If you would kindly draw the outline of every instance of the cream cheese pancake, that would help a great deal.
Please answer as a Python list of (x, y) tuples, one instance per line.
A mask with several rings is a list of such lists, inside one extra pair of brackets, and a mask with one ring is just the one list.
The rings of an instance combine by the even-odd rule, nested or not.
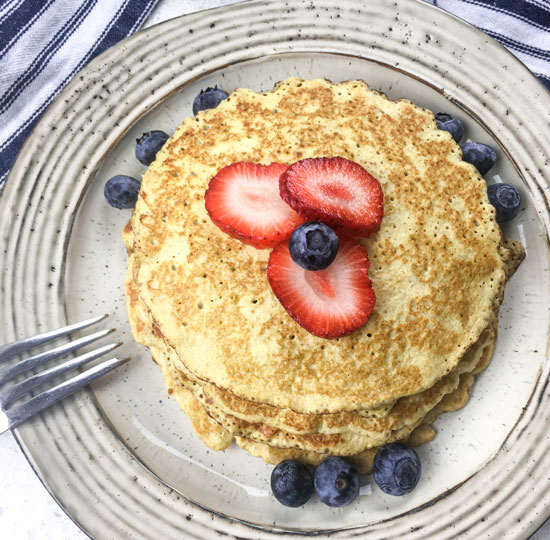
[[(290, 78), (264, 94), (239, 89), (217, 107), (184, 121), (145, 174), (132, 220), (139, 292), (164, 338), (188, 370), (200, 380), (211, 383), (245, 399), (305, 413), (333, 412), (372, 409), (427, 389), (457, 366), (467, 349), (477, 341), (501, 302), (505, 280), (504, 249), (494, 210), (487, 198), (485, 183), (475, 168), (461, 160), (460, 150), (449, 134), (437, 129), (432, 113), (403, 100), (394, 102), (358, 81), (333, 84), (324, 80), (304, 81)], [(362, 241), (372, 263), (369, 273), (378, 302), (364, 327), (343, 339), (327, 340), (312, 336), (290, 318), (266, 285), (265, 271), (269, 252), (246, 246), (222, 232), (210, 221), (203, 202), (209, 180), (224, 166), (241, 161), (290, 164), (302, 158), (342, 156), (363, 166), (380, 181), (384, 194), (384, 218), (380, 231)]]
[[(415, 399), (404, 398), (392, 409), (390, 424), (394, 429), (386, 433), (382, 439), (375, 437), (365, 443), (365, 438), (351, 433), (344, 436), (325, 437), (318, 435), (307, 437), (289, 437), (290, 444), (277, 445), (280, 439), (265, 441), (260, 438), (265, 435), (273, 435), (279, 431), (265, 424), (256, 424), (249, 426), (248, 437), (238, 436), (230, 426), (225, 430), (223, 425), (212, 418), (209, 411), (194, 393), (195, 385), (182, 385), (175, 380), (163, 357), (166, 347), (160, 335), (145, 335), (147, 325), (145, 308), (139, 297), (133, 279), (129, 278), (126, 283), (129, 309), (132, 328), (138, 339), (149, 347), (155, 360), (161, 366), (169, 393), (177, 400), (184, 411), (190, 418), (195, 431), (208, 446), (216, 450), (224, 450), (235, 437), (237, 444), (254, 455), (263, 457), (267, 462), (276, 463), (283, 459), (297, 458), (306, 463), (318, 464), (329, 455), (341, 454), (346, 455), (353, 455), (354, 462), (360, 471), (369, 472), (374, 454), (378, 448), (375, 444), (380, 441), (386, 442), (409, 439), (418, 444), (432, 439), (434, 433), (428, 426), (440, 412), (451, 409), (443, 407), (450, 397), (458, 393), (462, 395), (472, 385), (469, 379), (447, 376), (447, 381), (434, 385), (434, 388)], [(419, 411), (426, 411), (432, 416), (430, 421), (418, 417)], [(474, 364), (480, 361), (486, 353), (482, 353), (471, 359)], [(493, 341), (489, 339), (486, 344), (491, 346)]]
[[(483, 179), (473, 166), (463, 161), (460, 149), (449, 134), (438, 129), (432, 113), (405, 100), (391, 101), (359, 80), (334, 84), (325, 80), (288, 79), (263, 94), (239, 88), (216, 108), (185, 120), (160, 151), (143, 178), (135, 211), (123, 234), (129, 255), (126, 290), (129, 319), (135, 339), (147, 347), (161, 368), (167, 388), (191, 420), (195, 431), (210, 448), (223, 451), (234, 439), (239, 446), (273, 464), (289, 458), (316, 465), (332, 455), (349, 456), (362, 472), (370, 469), (376, 450), (390, 442), (424, 443), (435, 436), (431, 425), (440, 413), (459, 409), (468, 399), (474, 379), (490, 362), (497, 334), (497, 318), (505, 284), (525, 255), (521, 244), (504, 241)], [(370, 263), (368, 274), (377, 300), (364, 324), (348, 335), (332, 339), (314, 336), (289, 315), (268, 283), (267, 270), (276, 241), (264, 250), (242, 243), (238, 232), (226, 230), (207, 210), (204, 199), (212, 179), (225, 167), (242, 162), (272, 166), (260, 170), (287, 171), (287, 166), (308, 158), (323, 158), (323, 164), (334, 158), (366, 170), (380, 187), (379, 201), (384, 200), (375, 224), (361, 224), (370, 236), (356, 240), (366, 249)], [(289, 219), (291, 230), (303, 221), (297, 215)], [(285, 215), (285, 202), (278, 201), (281, 213)]]
[[(446, 376), (431, 388), (417, 395), (399, 399), (386, 418), (379, 419), (373, 418), (367, 419), (352, 413), (301, 416), (301, 421), (292, 423), (288, 419), (288, 411), (279, 411), (287, 421), (285, 426), (278, 425), (282, 418), (275, 418), (272, 407), (242, 400), (235, 412), (240, 418), (219, 410), (208, 397), (208, 383), (201, 386), (184, 376), (178, 382), (170, 359), (171, 353), (151, 319), (146, 307), (140, 298), (133, 277), (135, 261), (132, 255), (126, 283), (129, 313), (132, 329), (138, 341), (148, 346), (157, 362), (162, 367), (169, 393), (175, 396), (185, 412), (189, 415), (198, 434), (210, 447), (218, 450), (226, 447), (235, 435), (238, 444), (271, 462), (281, 456), (294, 456), (303, 453), (303, 462), (316, 463), (329, 455), (354, 455), (373, 456), (372, 451), (380, 445), (396, 440), (400, 441), (411, 437), (419, 443), (429, 440), (434, 435), (429, 425), (439, 413), (449, 410), (450, 397), (456, 394), (465, 395), (465, 388), (469, 392), (473, 379), (469, 372), (477, 372), (486, 366), (491, 356), (496, 336), (496, 316), (483, 333), (478, 342), (470, 349), (454, 372)], [(254, 422), (242, 421), (243, 413), (255, 413)], [(516, 259), (506, 263), (510, 274), (515, 269)], [(366, 470), (359, 456), (356, 461), (361, 470)], [(512, 252), (519, 256), (522, 252), (513, 246)], [(295, 420), (299, 415), (295, 413), (290, 417)], [(312, 431), (312, 426), (317, 426), (318, 432)], [(467, 398), (462, 398), (459, 403), (464, 403)], [(307, 424), (309, 431), (304, 431)]]

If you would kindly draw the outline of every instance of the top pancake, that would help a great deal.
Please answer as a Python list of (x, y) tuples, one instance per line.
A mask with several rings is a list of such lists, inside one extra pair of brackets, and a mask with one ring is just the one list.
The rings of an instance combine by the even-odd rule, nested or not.
[[(133, 216), (134, 252), (139, 264), (136, 279), (142, 297), (165, 338), (185, 365), (199, 378), (229, 390), (243, 398), (307, 413), (368, 409), (423, 390), (454, 369), (470, 345), (476, 342), (501, 300), (505, 281), (502, 239), (493, 208), (487, 199), (486, 184), (474, 167), (462, 161), (460, 149), (448, 133), (438, 130), (432, 113), (404, 100), (393, 102), (358, 80), (333, 85), (329, 81), (289, 79), (265, 94), (239, 89), (217, 107), (184, 121), (146, 172)], [(210, 221), (203, 202), (208, 182), (220, 168), (238, 161), (291, 163), (302, 158), (341, 156), (361, 164), (380, 181), (384, 194), (384, 217), (380, 231), (364, 241), (372, 265), (369, 272), (378, 301), (365, 327), (348, 336), (331, 341), (310, 335), (291, 318), (273, 295), (265, 273), (270, 250), (256, 250), (224, 234)]]

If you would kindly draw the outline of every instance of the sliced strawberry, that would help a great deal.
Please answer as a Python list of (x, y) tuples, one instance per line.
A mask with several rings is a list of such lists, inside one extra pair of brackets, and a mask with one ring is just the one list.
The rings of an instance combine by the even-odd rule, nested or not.
[(296, 264), (291, 258), (287, 242), (283, 242), (274, 249), (270, 256), (267, 271), (268, 280), (274, 293), (290, 316), (311, 334), (325, 338), (335, 338), (349, 334), (364, 325), (373, 309), (376, 300), (367, 271), (370, 266), (365, 248), (352, 239), (340, 234), (340, 245), (338, 253), (334, 261), (327, 269), (318, 271), (308, 271)]
[(352, 235), (366, 237), (379, 230), (383, 215), (383, 193), (379, 182), (360, 165), (341, 157), (332, 158), (312, 158), (299, 161), (290, 166), (280, 178), (280, 193), (283, 200), (287, 203), (300, 215), (307, 220), (318, 220), (338, 230), (342, 229)]
[(205, 194), (205, 205), (212, 221), (227, 234), (259, 249), (272, 247), (289, 237), (294, 229), (304, 221), (296, 212), (281, 200), (279, 192), (279, 178), (288, 166), (274, 163), (267, 166), (244, 162), (238, 162), (222, 168), (212, 179)]

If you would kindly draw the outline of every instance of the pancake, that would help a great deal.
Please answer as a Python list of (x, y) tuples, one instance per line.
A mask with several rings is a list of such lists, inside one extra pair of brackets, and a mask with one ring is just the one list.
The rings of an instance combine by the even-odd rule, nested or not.
[[(176, 384), (192, 392), (200, 401), (212, 417), (234, 434), (245, 436), (249, 435), (263, 438), (275, 438), (278, 433), (280, 438), (280, 429), (274, 428), (267, 423), (272, 419), (259, 418), (257, 423), (250, 423), (216, 409), (204, 395), (204, 390), (200, 385), (185, 378), (178, 380), (173, 376), (174, 371), (170, 364), (170, 352), (159, 333), (153, 331), (146, 307), (137, 293), (137, 288), (132, 278), (132, 267), (130, 266), (126, 283), (128, 306), (132, 331), (136, 339), (150, 349), (156, 362), (162, 367), (165, 374), (169, 373), (172, 379), (172, 387)], [(370, 431), (378, 432), (384, 428), (388, 431), (390, 424), (392, 429), (399, 427), (398, 423), (399, 413), (406, 411), (414, 415), (413, 419), (417, 419), (421, 413), (419, 408), (422, 404), (422, 398), (415, 397), (408, 398), (416, 403), (412, 406), (396, 406), (396, 410), (394, 415), (385, 419), (366, 419), (356, 415), (363, 422), (364, 434), (367, 433), (367, 422), (370, 422)], [(438, 401), (448, 391), (454, 390), (458, 383), (458, 374), (450, 374), (447, 379), (437, 384), (431, 389), (425, 392), (430, 396), (431, 401)], [(349, 431), (346, 439), (355, 434), (348, 424), (342, 424), (342, 431)], [(278, 440), (281, 444), (295, 446), (298, 442), (290, 436), (286, 442)], [(352, 413), (345, 413), (345, 417), (353, 428)], [(311, 424), (321, 426), (323, 422), (311, 420)], [(341, 415), (329, 414), (324, 416), (330, 419)], [(258, 403), (248, 402), (250, 406), (258, 408)], [(319, 442), (329, 443), (318, 436)], [(305, 434), (318, 432), (310, 430)], [(470, 369), (476, 364), (475, 360)], [(283, 429), (291, 426), (282, 426)]]
[[(461, 161), (460, 151), (449, 135), (436, 129), (432, 114), (404, 100), (394, 103), (357, 80), (344, 83), (290, 79), (264, 94), (239, 89), (216, 109), (186, 120), (164, 147), (144, 177), (138, 203), (123, 236), (130, 255), (126, 281), (127, 303), (132, 331), (137, 341), (146, 345), (161, 368), (169, 394), (176, 398), (202, 440), (213, 449), (224, 450), (234, 438), (239, 446), (273, 464), (290, 457), (315, 465), (330, 455), (348, 455), (362, 471), (368, 471), (377, 448), (395, 440), (418, 445), (434, 438), (432, 423), (439, 413), (457, 409), (466, 403), (476, 374), (488, 366), (496, 339), (497, 317), (505, 282), (524, 256), (521, 244), (503, 241), (484, 184), (475, 168)], [(204, 209), (204, 194), (209, 180), (219, 168), (236, 161), (289, 163), (305, 157), (341, 155), (362, 164), (381, 181), (385, 198), (385, 216), (380, 232), (363, 241), (372, 263), (370, 274), (378, 298), (374, 313), (364, 327), (352, 335), (330, 341), (311, 336), (288, 317), (271, 292), (264, 272), (269, 252), (250, 248), (220, 232), (210, 221)]]
[[(416, 396), (401, 399), (393, 409), (389, 417), (383, 420), (371, 419), (371, 433), (369, 437), (353, 432), (331, 436), (317, 435), (309, 436), (290, 436), (266, 424), (250, 424), (231, 417), (228, 424), (227, 417), (212, 409), (204, 399), (197, 399), (197, 385), (179, 384), (173, 377), (166, 359), (166, 347), (160, 335), (153, 332), (149, 338), (145, 337), (146, 328), (152, 327), (151, 320), (147, 321), (147, 308), (140, 299), (133, 279), (134, 269), (130, 264), (127, 282), (127, 294), (133, 332), (138, 340), (148, 346), (163, 370), (170, 393), (183, 394), (184, 397), (176, 397), (195, 425), (195, 429), (211, 448), (221, 449), (226, 447), (235, 434), (239, 445), (251, 448), (252, 453), (281, 455), (283, 449), (291, 451), (299, 449), (307, 453), (312, 452), (319, 453), (323, 456), (356, 454), (394, 440), (403, 440), (416, 431), (416, 442), (422, 442), (433, 435), (433, 431), (426, 424), (426, 413), (434, 419), (440, 409), (439, 403), (448, 399), (447, 394), (454, 393), (459, 384), (458, 376), (461, 372), (460, 384), (464, 385), (463, 380), (474, 380), (467, 372), (487, 364), (487, 359), (491, 357), (496, 333), (495, 324), (489, 325), (476, 345), (472, 347), (455, 372), (445, 377), (430, 389)], [(510, 275), (520, 257), (510, 257), (511, 262), (506, 268)], [(204, 406), (201, 416), (206, 418), (196, 427), (197, 407)], [(253, 443), (265, 444), (278, 450), (268, 450)], [(518, 255), (522, 252), (517, 245), (511, 247)], [(322, 458), (310, 455), (308, 463)], [(189, 402), (193, 402), (195, 409), (189, 414)], [(206, 431), (204, 426), (210, 426), (210, 432)], [(349, 419), (354, 415), (347, 413)]]
[[(217, 107), (184, 121), (146, 172), (132, 219), (137, 288), (166, 344), (174, 350), (177, 358), (195, 378), (246, 400), (306, 414), (369, 410), (392, 405), (401, 396), (413, 396), (428, 389), (454, 370), (493, 318), (503, 296), (506, 251), (484, 181), (474, 167), (462, 161), (460, 149), (448, 133), (438, 130), (432, 113), (405, 100), (391, 101), (359, 80), (336, 84), (323, 80), (304, 81), (290, 78), (264, 94), (239, 89)], [(221, 232), (208, 218), (204, 205), (204, 193), (211, 177), (223, 166), (239, 161), (291, 163), (301, 158), (341, 156), (361, 164), (380, 181), (384, 194), (384, 218), (380, 231), (362, 242), (371, 260), (370, 274), (378, 301), (366, 325), (349, 336), (329, 341), (311, 335), (291, 319), (272, 293), (265, 272), (269, 251), (251, 248)]]
[[(234, 437), (210, 417), (191, 391), (185, 389), (178, 385), (166, 368), (161, 364), (166, 386), (170, 395), (176, 399), (191, 421), (194, 429), (201, 439), (211, 448), (215, 450), (225, 450), (230, 444)], [(254, 456), (261, 457), (269, 463), (276, 464), (285, 459), (298, 459), (305, 463), (316, 465), (325, 459), (329, 454), (303, 450), (299, 448), (280, 448), (241, 437), (236, 437), (237, 444), (248, 451)], [(446, 396), (430, 413), (430, 423), (439, 413), (458, 409), (464, 405), (467, 399), (473, 378), (461, 379), (458, 389)], [(412, 430), (396, 432), (390, 441), (400, 440), (411, 445), (418, 445), (432, 440), (434, 433), (433, 429), (427, 424), (425, 419), (423, 423)], [(374, 447), (348, 457), (352, 460), (361, 473), (369, 473), (372, 466), (372, 461), (379, 447)], [(156, 356), (156, 349), (151, 345), (152, 352)]]
[[(334, 434), (349, 432), (360, 437), (367, 437), (373, 433), (378, 435), (385, 429), (395, 429), (403, 420), (403, 413), (408, 412), (409, 416), (420, 417), (423, 410), (432, 406), (434, 401), (455, 387), (460, 374), (476, 369), (481, 360), (485, 363), (492, 353), (496, 335), (489, 328), (461, 362), (455, 371), (444, 377), (430, 388), (418, 394), (401, 398), (391, 409), (387, 415), (375, 417), (365, 417), (357, 412), (347, 411), (343, 413), (327, 413), (316, 415), (305, 415), (286, 409), (282, 410), (269, 405), (262, 405), (237, 398), (231, 400), (238, 406), (232, 409), (222, 408), (209, 397), (215, 392), (223, 394), (220, 390), (206, 384), (198, 388), (180, 371), (174, 368), (171, 360), (172, 354), (165, 355), (164, 360), (178, 384), (190, 388), (203, 403), (212, 416), (229, 429), (242, 435), (253, 426), (264, 425), (269, 426), (263, 437), (272, 439), (274, 431), (279, 430), (289, 432), (294, 435), (314, 433)], [(438, 398), (437, 387), (443, 393)]]
[[(246, 436), (259, 425), (267, 426), (256, 436), (264, 440), (273, 437), (278, 430), (288, 431), (294, 434), (322, 433), (331, 434), (347, 431), (363, 436), (372, 435), (373, 429), (378, 439), (382, 430), (395, 429), (400, 422), (399, 417), (403, 410), (403, 404), (390, 419), (377, 421), (353, 412), (348, 412), (319, 415), (305, 415), (289, 410), (282, 410), (272, 406), (244, 400), (212, 385), (194, 379), (191, 373), (178, 369), (178, 360), (173, 350), (163, 340), (138, 292), (132, 277), (135, 271), (135, 257), (130, 258), (127, 282), (128, 309), (134, 330), (134, 335), (139, 342), (149, 347), (155, 347), (157, 362), (167, 367), (179, 384), (193, 392), (197, 398), (201, 400), (211, 416), (237, 435)], [(494, 342), (494, 325), (490, 325), (482, 335), (478, 343), (471, 347), (455, 371), (447, 376), (440, 385), (456, 386), (457, 374), (470, 371), (479, 363), (481, 357), (490, 358)], [(424, 392), (424, 396), (411, 397), (408, 407), (418, 419), (425, 408), (430, 408), (434, 404), (422, 404), (422, 398), (436, 399), (436, 395), (431, 389)], [(131, 236), (125, 239), (130, 242)]]
[[(464, 406), (468, 400), (473, 382), (473, 377), (466, 375), (461, 381), (458, 388), (453, 392), (447, 395), (430, 413), (423, 423), (418, 426), (407, 436), (398, 433), (390, 442), (400, 442), (405, 443), (409, 446), (417, 446), (432, 441), (435, 435), (435, 430), (429, 425), (441, 414), (447, 412), (454, 412)], [(236, 442), (240, 447), (246, 450), (253, 456), (262, 458), (268, 463), (275, 465), (286, 459), (294, 459), (310, 465), (318, 465), (330, 455), (313, 452), (309, 452), (298, 449), (283, 449), (237, 437)], [(356, 467), (361, 474), (369, 474), (372, 470), (372, 463), (379, 447), (373, 447), (354, 455), (346, 456)]]
[[(190, 391), (177, 386), (169, 373), (164, 371), (166, 387), (171, 390), (170, 395), (176, 399), (183, 410), (190, 419), (194, 430), (209, 447), (215, 450), (224, 450), (229, 446), (233, 438), (230, 434), (209, 417), (204, 409)], [(295, 448), (279, 448), (240, 437), (236, 437), (236, 443), (242, 448), (246, 450), (253, 456), (262, 458), (267, 462), (275, 465), (286, 459), (295, 459), (307, 464), (316, 465), (320, 464), (328, 455), (324, 453), (310, 452)], [(400, 440), (411, 446), (416, 446), (431, 441), (436, 433), (428, 424), (422, 424), (412, 431), (409, 437)], [(355, 465), (361, 474), (370, 473), (372, 466), (372, 461), (379, 447), (374, 447), (357, 454), (348, 457)], [(452, 404), (459, 402), (455, 395), (461, 396), (464, 402), (464, 394), (467, 389), (464, 385), (460, 385), (458, 389), (450, 395)], [(437, 405), (438, 414), (452, 409), (443, 405)]]

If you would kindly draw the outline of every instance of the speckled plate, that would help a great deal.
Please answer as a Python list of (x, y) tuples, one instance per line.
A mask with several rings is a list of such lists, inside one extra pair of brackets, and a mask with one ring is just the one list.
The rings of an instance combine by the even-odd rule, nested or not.
[[(190, 15), (150, 28), (114, 47), (84, 69), (51, 106), (23, 148), (0, 201), (0, 250), (4, 262), (0, 285), (0, 343), (107, 311), (133, 361), (117, 372), (21, 427), (16, 435), (38, 475), (63, 508), (87, 533), (96, 538), (211, 538), (221, 536), (256, 539), (299, 533), (367, 538), (524, 538), (549, 516), (549, 329), (550, 325), (549, 200), (550, 97), (534, 77), (506, 51), (480, 32), (439, 10), (415, 0), (373, 0), (369, 2), (318, 0), (314, 2), (253, 1)], [(128, 330), (122, 288), (126, 255), (119, 234), (130, 213), (109, 208), (101, 195), (105, 180), (116, 172), (139, 176), (145, 171), (133, 157), (134, 139), (152, 127), (170, 132), (191, 112), (191, 102), (199, 89), (216, 84), (228, 90), (241, 86), (261, 91), (290, 76), (325, 77), (335, 81), (360, 78), (394, 98), (406, 97), (425, 107), (458, 115), (466, 124), (466, 137), (494, 145), (500, 158), (487, 181), (506, 181), (519, 187), (526, 202), (518, 218), (503, 231), (524, 243), (528, 256), (508, 286), (500, 318), (500, 334), (492, 366), (477, 379), (471, 400), (463, 410), (437, 420), (437, 439), (419, 450), (425, 472), (414, 493), (400, 498), (384, 497), (367, 476), (361, 496), (351, 506), (333, 510), (312, 499), (303, 509), (287, 509), (278, 504), (268, 491), (271, 467), (233, 446), (224, 453), (211, 452), (198, 440), (174, 401), (166, 397), (160, 374), (145, 350), (132, 343)]]

